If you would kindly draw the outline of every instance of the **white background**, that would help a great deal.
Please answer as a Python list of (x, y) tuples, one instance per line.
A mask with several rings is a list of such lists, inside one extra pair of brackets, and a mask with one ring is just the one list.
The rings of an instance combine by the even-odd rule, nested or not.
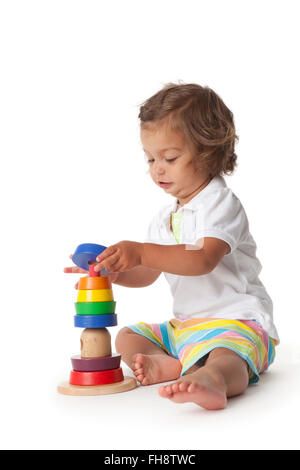
[[(299, 319), (299, 81), (298, 58), (299, 28), (296, 1), (206, 1), (195, 0), (109, 1), (9, 1), (0, 1), (0, 40), (1, 272), (1, 440), (1, 448), (48, 449), (121, 449), (300, 448), (298, 439), (300, 370)], [(257, 244), (257, 254), (263, 266), (261, 278), (274, 302), (274, 318), (281, 340), (275, 363), (257, 386), (250, 387), (245, 395), (231, 400), (227, 409), (220, 412), (208, 412), (191, 404), (178, 405), (158, 397), (157, 386), (142, 387), (127, 393), (102, 397), (66, 397), (56, 393), (57, 383), (68, 378), (71, 367), (70, 356), (79, 352), (80, 329), (73, 327), (76, 275), (64, 274), (62, 269), (70, 264), (68, 256), (81, 243), (99, 243), (107, 246), (122, 240), (142, 241), (150, 219), (162, 205), (174, 200), (151, 181), (141, 148), (138, 117), (140, 104), (167, 83), (179, 81), (211, 86), (234, 113), (239, 142), (236, 149), (240, 162), (235, 174), (225, 179), (246, 208), (252, 234)], [(155, 284), (145, 289), (129, 289), (114, 285), (119, 325), (110, 330), (113, 340), (120, 327), (139, 321), (163, 321), (171, 316), (172, 303), (168, 285), (162, 275)]]

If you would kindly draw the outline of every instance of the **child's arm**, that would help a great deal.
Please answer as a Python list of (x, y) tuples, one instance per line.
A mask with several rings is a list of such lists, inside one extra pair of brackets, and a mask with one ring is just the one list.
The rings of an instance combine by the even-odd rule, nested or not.
[(207, 274), (213, 270), (221, 260), (225, 254), (230, 253), (230, 247), (225, 241), (216, 238), (206, 237), (204, 240), (203, 248), (199, 249), (195, 246), (183, 245), (160, 245), (149, 243), (143, 243), (142, 250), (141, 261), (141, 265), (173, 274), (191, 276)]
[(145, 287), (151, 285), (160, 275), (162, 271), (152, 269), (141, 265), (139, 265), (127, 271), (119, 272), (117, 279), (112, 283), (127, 287), (132, 287), (136, 288), (141, 287)]
[[(141, 285), (148, 285), (155, 281), (161, 271), (173, 274), (191, 276), (207, 274), (213, 270), (221, 260), (223, 256), (230, 252), (230, 246), (224, 241), (220, 239), (211, 237), (204, 237), (203, 248), (195, 245), (161, 245), (149, 243), (142, 243), (130, 241), (122, 241), (106, 248), (97, 258), (98, 264), (94, 268), (95, 272), (99, 271), (104, 268), (108, 271), (120, 272), (123, 276), (123, 281), (130, 280), (131, 287), (133, 282), (140, 282), (133, 277), (138, 275), (145, 276), (145, 284)], [(157, 277), (155, 273), (150, 275), (150, 271), (146, 272), (145, 268), (151, 269), (157, 271)], [(137, 270), (139, 267), (144, 269)], [(132, 270), (131, 274), (127, 273)]]

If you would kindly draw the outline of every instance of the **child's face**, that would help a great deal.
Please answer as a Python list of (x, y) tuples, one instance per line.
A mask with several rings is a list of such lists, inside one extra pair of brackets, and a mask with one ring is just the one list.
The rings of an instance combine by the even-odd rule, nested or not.
[[(200, 169), (197, 170), (193, 161), (191, 149), (186, 144), (183, 134), (168, 130), (163, 126), (156, 129), (141, 129), (141, 141), (148, 161), (151, 178), (153, 179), (154, 183), (179, 200), (180, 205), (187, 203), (197, 194), (197, 190), (208, 177), (208, 173)], [(164, 185), (161, 183), (169, 183)]]

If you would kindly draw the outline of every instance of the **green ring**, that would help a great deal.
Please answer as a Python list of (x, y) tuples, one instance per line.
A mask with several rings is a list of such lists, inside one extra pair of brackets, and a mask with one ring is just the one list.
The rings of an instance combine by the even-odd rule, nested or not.
[(101, 302), (77, 302), (75, 303), (75, 307), (77, 315), (94, 315), (109, 314), (113, 314), (115, 313), (116, 301), (105, 301)]

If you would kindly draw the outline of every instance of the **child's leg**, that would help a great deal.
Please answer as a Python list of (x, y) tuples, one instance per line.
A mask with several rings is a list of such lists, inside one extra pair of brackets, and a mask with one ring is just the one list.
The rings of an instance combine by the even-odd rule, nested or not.
[(204, 366), (193, 372), (182, 377), (171, 385), (160, 387), (159, 394), (163, 397), (168, 398), (177, 403), (189, 402), (193, 402), (207, 409), (220, 409), (225, 408), (228, 397), (238, 395), (244, 392), (248, 385), (249, 379), (248, 367), (246, 361), (240, 357), (237, 353), (225, 348), (214, 348), (210, 353)]
[(180, 375), (182, 367), (180, 361), (169, 355), (160, 347), (142, 335), (134, 332), (128, 328), (121, 329), (116, 338), (116, 351), (122, 355), (122, 359), (133, 371), (139, 382), (143, 385), (148, 385), (177, 379)]
[(223, 377), (226, 387), (226, 393), (227, 397), (231, 397), (242, 394), (248, 386), (249, 382), (249, 368), (245, 360), (235, 352), (225, 348), (215, 348), (209, 355), (205, 366), (207, 367), (206, 371), (210, 371)]
[(166, 356), (167, 354), (164, 350), (150, 340), (143, 336), (134, 332), (131, 329), (124, 327), (119, 332), (116, 338), (115, 344), (116, 346), (116, 351), (122, 355), (122, 359), (130, 368), (132, 364), (132, 360), (133, 356), (137, 353), (141, 353), (149, 355), (156, 354), (160, 354)]

